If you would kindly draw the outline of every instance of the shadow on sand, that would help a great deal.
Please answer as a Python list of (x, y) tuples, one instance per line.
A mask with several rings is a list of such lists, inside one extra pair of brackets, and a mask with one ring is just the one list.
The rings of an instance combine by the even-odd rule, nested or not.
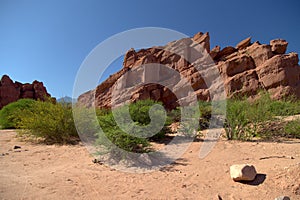
[(241, 183), (253, 186), (257, 186), (261, 184), (265, 181), (266, 177), (266, 174), (257, 174), (254, 180), (249, 182), (243, 181)]

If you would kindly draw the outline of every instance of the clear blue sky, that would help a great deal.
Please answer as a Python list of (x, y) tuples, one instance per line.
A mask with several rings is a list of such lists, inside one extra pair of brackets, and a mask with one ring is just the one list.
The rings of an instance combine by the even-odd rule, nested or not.
[[(277, 1), (273, 0), (260, 0), (242, 1), (238, 0), (226, 1), (221, 0), (191, 1), (157, 0), (145, 1), (137, 0), (117, 1), (111, 0), (107, 1), (75, 0), (70, 1), (66, 0), (0, 0), (0, 76), (7, 74), (14, 80), (22, 82), (31, 82), (35, 80), (43, 81), (49, 92), (56, 97), (71, 96), (75, 76), (83, 60), (96, 45), (113, 35), (129, 29), (141, 27), (161, 27), (173, 29), (191, 36), (200, 31), (205, 32), (210, 32), (211, 40), (211, 46), (219, 45), (222, 47), (230, 45), (235, 46), (237, 42), (249, 36), (262, 43), (266, 43), (275, 38), (285, 38), (289, 43), (288, 51), (300, 52), (300, 1), (296, 0)], [(118, 69), (122, 66), (114, 66), (111, 71)]]

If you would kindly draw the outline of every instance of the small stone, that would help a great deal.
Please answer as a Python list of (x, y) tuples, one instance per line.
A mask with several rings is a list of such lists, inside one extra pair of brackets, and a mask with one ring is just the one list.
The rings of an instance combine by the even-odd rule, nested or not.
[(103, 163), (103, 162), (97, 159), (95, 159), (91, 161), (93, 162), (93, 163), (102, 165)]
[(247, 47), (251, 44), (251, 37), (249, 37), (245, 39), (244, 40), (237, 44), (236, 49), (241, 50), (241, 49), (245, 49)]
[(289, 200), (291, 199), (287, 196), (282, 196), (275, 198), (275, 200)]
[(234, 165), (230, 166), (230, 174), (231, 178), (235, 181), (253, 181), (255, 178), (257, 173), (255, 167), (253, 165), (245, 164), (241, 164), (237, 165)]
[(20, 149), (22, 147), (20, 146), (14, 146), (13, 150), (14, 149)]

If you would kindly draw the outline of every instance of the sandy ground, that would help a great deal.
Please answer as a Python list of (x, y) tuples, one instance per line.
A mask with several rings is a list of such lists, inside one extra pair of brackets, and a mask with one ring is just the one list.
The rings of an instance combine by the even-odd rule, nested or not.
[[(83, 145), (64, 146), (35, 144), (22, 142), (17, 139), (14, 130), (1, 130), (0, 135), (0, 199), (122, 199), (224, 199), (273, 199), (279, 196), (286, 195), (293, 199), (300, 199), (300, 140), (279, 143), (226, 141), (220, 140), (210, 154), (203, 159), (199, 159), (198, 155), (202, 142), (194, 142), (186, 153), (176, 163), (169, 166), (163, 171), (156, 171), (151, 173), (139, 174), (126, 173), (114, 170), (107, 166), (93, 163), (93, 159)], [(229, 170), (231, 164), (251, 163), (255, 165), (259, 174), (254, 182), (247, 184), (235, 182), (230, 179)], [(16, 145), (21, 146), (20, 150), (12, 148)]]

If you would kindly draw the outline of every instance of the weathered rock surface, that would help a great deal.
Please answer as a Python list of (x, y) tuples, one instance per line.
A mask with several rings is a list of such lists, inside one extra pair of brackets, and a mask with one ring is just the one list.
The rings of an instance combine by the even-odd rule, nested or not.
[(204, 48), (207, 52), (208, 54), (210, 51), (210, 39), (209, 34), (208, 32), (204, 34), (202, 32), (198, 32), (200, 33), (195, 34), (193, 38), (194, 41), (199, 44), (203, 45)]
[(288, 44), (286, 40), (280, 39), (274, 39), (276, 40), (272, 40), (271, 39), (270, 44), (272, 48), (272, 51), (276, 54), (284, 54), (286, 52)]
[[(210, 50), (209, 33), (196, 33), (192, 38), (186, 38), (171, 42), (164, 46), (158, 46), (137, 51), (131, 49), (126, 53), (123, 64), (123, 68), (118, 72), (112, 75), (96, 88), (81, 95), (78, 99), (78, 103), (87, 106), (105, 107), (107, 108), (112, 106), (112, 96), (114, 105), (124, 100), (133, 102), (139, 100), (150, 98), (163, 102), (165, 106), (171, 109), (179, 105), (184, 101), (188, 101), (194, 94), (198, 100), (208, 101), (212, 99), (216, 89), (218, 91), (224, 90), (226, 97), (230, 98), (236, 95), (246, 95), (253, 98), (257, 95), (258, 91), (264, 90), (269, 92), (272, 98), (279, 99), (291, 95), (293, 95), (300, 99), (300, 69), (298, 55), (297, 53), (291, 53), (285, 54), (288, 44), (285, 40), (279, 39), (273, 40), (268, 44), (261, 44), (258, 42), (251, 43), (251, 37), (247, 38), (236, 45), (236, 47), (229, 46), (222, 49), (218, 46)], [(155, 66), (160, 64), (181, 74), (176, 76), (163, 67), (155, 71)], [(10, 89), (12, 93), (18, 93), (20, 89)], [(195, 92), (189, 92), (189, 85)], [(22, 93), (26, 96), (33, 96), (29, 93)]]
[(251, 37), (249, 37), (245, 39), (236, 45), (236, 49), (240, 50), (245, 48), (249, 46), (250, 46), (251, 42)]
[(234, 165), (230, 166), (230, 174), (231, 178), (235, 181), (253, 181), (255, 178), (257, 174), (255, 167), (252, 165), (244, 164), (240, 164), (238, 165)]
[(36, 81), (35, 81), (31, 84), (27, 83), (23, 84), (19, 82), (13, 82), (10, 78), (9, 76), (5, 75), (1, 78), (0, 85), (0, 109), (6, 105), (8, 104), (16, 101), (23, 98), (28, 98), (38, 100), (44, 100), (50, 96), (47, 91), (42, 82)]

